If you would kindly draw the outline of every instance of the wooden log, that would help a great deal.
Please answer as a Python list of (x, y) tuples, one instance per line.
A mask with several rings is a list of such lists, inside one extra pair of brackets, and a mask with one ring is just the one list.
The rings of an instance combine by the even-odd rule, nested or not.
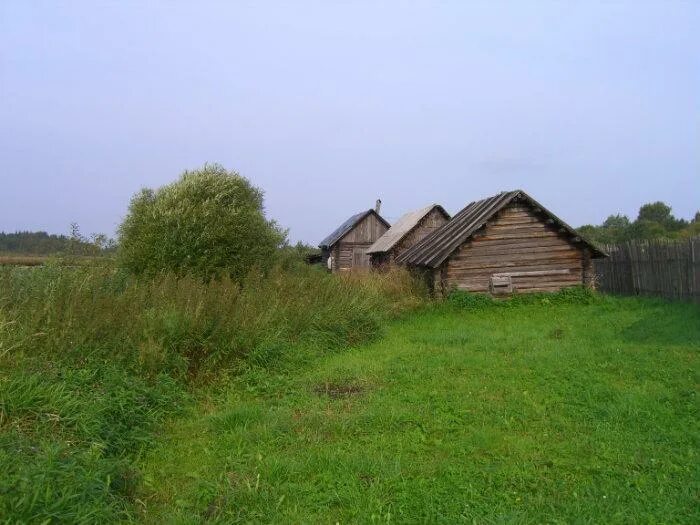
[(545, 246), (524, 244), (520, 245), (497, 245), (487, 246), (473, 245), (472, 249), (468, 251), (461, 251), (452, 257), (456, 261), (486, 256), (510, 256), (514, 257), (524, 254), (538, 254), (561, 253), (567, 253), (576, 255), (580, 257), (580, 252), (572, 246), (563, 245), (560, 243)]
[(495, 277), (516, 277), (541, 276), (560, 275), (571, 274), (571, 271), (567, 269), (563, 270), (558, 269), (556, 270), (525, 271), (513, 272), (497, 273), (491, 274)]
[(580, 283), (580, 277), (576, 274), (581, 272), (581, 266), (572, 264), (570, 265), (533, 265), (531, 266), (517, 265), (503, 267), (463, 269), (456, 269), (448, 268), (447, 273), (448, 278), (452, 279), (459, 278), (468, 278), (482, 276), (489, 277), (495, 273), (517, 272), (524, 271), (538, 271), (561, 270), (567, 270), (573, 274)]

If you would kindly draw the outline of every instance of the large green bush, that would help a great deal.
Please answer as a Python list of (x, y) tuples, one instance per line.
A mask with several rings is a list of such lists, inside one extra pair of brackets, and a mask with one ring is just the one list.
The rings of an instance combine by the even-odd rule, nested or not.
[(273, 264), (276, 250), (285, 240), (286, 234), (276, 223), (264, 217), (263, 193), (245, 178), (218, 165), (205, 165), (202, 169), (185, 172), (179, 180), (156, 190), (144, 189), (133, 197), (126, 217), (119, 229), (119, 253), (121, 263), (134, 273), (155, 273), (166, 270), (178, 273), (193, 273), (204, 276), (226, 273), (237, 279), (243, 278), (253, 267), (268, 268)]

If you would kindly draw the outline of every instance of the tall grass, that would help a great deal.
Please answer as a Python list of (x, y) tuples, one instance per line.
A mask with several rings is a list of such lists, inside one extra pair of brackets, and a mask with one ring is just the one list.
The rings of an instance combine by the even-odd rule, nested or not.
[(378, 334), (380, 318), (397, 313), (420, 303), (423, 292), (408, 274), (397, 270), (383, 275), (367, 274), (336, 277), (310, 269), (299, 269), (292, 273), (276, 270), (267, 275), (252, 272), (240, 285), (227, 278), (204, 282), (194, 277), (181, 277), (165, 274), (149, 280), (139, 280), (112, 268), (65, 268), (54, 266), (36, 270), (6, 269), (0, 271), (0, 358), (35, 357), (83, 362), (92, 359), (110, 359), (148, 376), (163, 372), (179, 378), (214, 372), (228, 366), (235, 366), (248, 355), (269, 345), (282, 345), (286, 348), (301, 341), (333, 348), (366, 340)]
[(133, 460), (151, 441), (160, 421), (177, 410), (195, 385), (248, 366), (274, 366), (282, 360), (306, 352), (334, 351), (378, 336), (383, 319), (421, 304), (425, 292), (405, 273), (332, 276), (311, 268), (275, 270), (265, 275), (253, 272), (240, 284), (227, 279), (209, 281), (166, 274), (143, 281), (111, 267), (68, 268), (50, 264), (40, 268), (0, 268), (0, 472), (0, 515), (21, 522), (63, 521), (76, 523), (128, 519), (140, 474), (133, 468)]

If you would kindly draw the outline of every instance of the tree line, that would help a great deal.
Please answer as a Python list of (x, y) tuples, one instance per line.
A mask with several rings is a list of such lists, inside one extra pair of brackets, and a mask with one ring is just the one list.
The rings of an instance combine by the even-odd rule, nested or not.
[(72, 223), (70, 227), (70, 234), (50, 234), (44, 231), (22, 231), (10, 233), (0, 232), (0, 254), (15, 254), (39, 256), (62, 256), (66, 255), (77, 256), (96, 256), (110, 253), (116, 250), (116, 242), (103, 234), (93, 234), (89, 237), (85, 237), (76, 223)]
[(700, 236), (700, 211), (696, 212), (691, 221), (675, 217), (670, 206), (663, 202), (659, 201), (642, 205), (635, 220), (631, 220), (627, 215), (618, 214), (608, 216), (601, 225), (584, 225), (577, 230), (589, 239), (600, 244), (617, 244), (634, 240), (671, 239), (679, 239)]

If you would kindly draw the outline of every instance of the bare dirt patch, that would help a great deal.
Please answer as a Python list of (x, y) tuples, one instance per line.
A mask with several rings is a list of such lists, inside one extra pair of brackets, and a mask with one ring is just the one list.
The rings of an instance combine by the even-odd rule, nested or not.
[(556, 339), (558, 340), (564, 338), (566, 334), (564, 329), (560, 328), (555, 328), (548, 336), (552, 339)]
[(325, 395), (334, 399), (360, 395), (366, 391), (365, 387), (357, 383), (333, 382), (327, 382), (322, 384), (315, 386), (313, 390), (317, 395)]

